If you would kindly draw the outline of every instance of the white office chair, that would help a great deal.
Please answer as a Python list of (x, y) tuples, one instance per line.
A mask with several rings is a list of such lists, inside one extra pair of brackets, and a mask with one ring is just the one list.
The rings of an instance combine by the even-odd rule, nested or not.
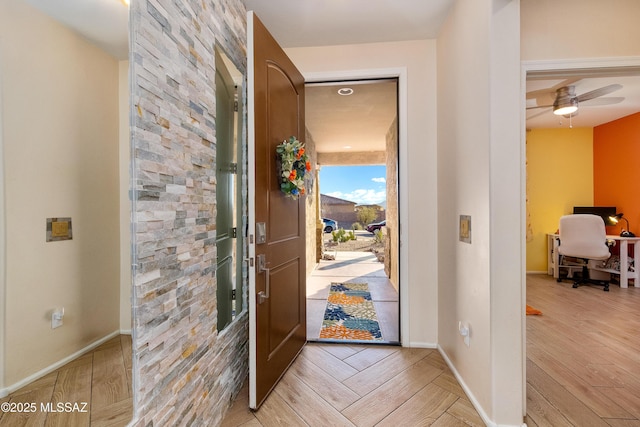
[(609, 291), (609, 280), (593, 280), (589, 276), (588, 260), (596, 260), (600, 261), (608, 259), (611, 256), (607, 242), (605, 225), (603, 220), (600, 216), (587, 214), (575, 214), (564, 216), (560, 218), (559, 229), (559, 234), (560, 244), (558, 248), (559, 255), (563, 257), (571, 257), (583, 260), (582, 267), (582, 273), (580, 279), (575, 281), (573, 287), (576, 288), (581, 285), (586, 284), (595, 284), (604, 286), (604, 291)]

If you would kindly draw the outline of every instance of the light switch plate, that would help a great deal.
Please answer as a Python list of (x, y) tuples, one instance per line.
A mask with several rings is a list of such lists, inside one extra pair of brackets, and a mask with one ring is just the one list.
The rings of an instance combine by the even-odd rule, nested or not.
[(471, 243), (471, 216), (467, 215), (460, 215), (459, 232), (459, 241), (467, 243)]

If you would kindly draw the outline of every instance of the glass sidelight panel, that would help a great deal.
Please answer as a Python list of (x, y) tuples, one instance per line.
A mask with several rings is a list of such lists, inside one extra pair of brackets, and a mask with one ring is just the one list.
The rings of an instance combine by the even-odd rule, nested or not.
[(222, 330), (233, 321), (236, 315), (242, 311), (242, 276), (241, 263), (237, 260), (242, 258), (242, 233), (238, 233), (241, 195), (238, 168), (240, 156), (238, 140), (240, 122), (238, 114), (238, 88), (242, 86), (243, 77), (225, 54), (216, 48), (216, 212), (216, 248), (217, 252), (216, 265), (218, 324), (218, 331)]

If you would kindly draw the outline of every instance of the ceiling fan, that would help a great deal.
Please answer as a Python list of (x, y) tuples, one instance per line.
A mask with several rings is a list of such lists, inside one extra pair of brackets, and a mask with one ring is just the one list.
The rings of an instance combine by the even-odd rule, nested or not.
[[(552, 107), (554, 115), (561, 115), (568, 118), (577, 115), (580, 104), (589, 101), (588, 106), (603, 105), (609, 105), (621, 102), (625, 99), (621, 97), (600, 98), (606, 95), (622, 88), (621, 84), (611, 84), (576, 96), (574, 84), (578, 79), (569, 79), (556, 86), (548, 89), (532, 91), (527, 93), (527, 99), (536, 99), (536, 106), (527, 107), (527, 110), (541, 108), (548, 108)], [(532, 118), (544, 113), (547, 111), (543, 111), (527, 118)], [(596, 102), (595, 98), (599, 98)]]

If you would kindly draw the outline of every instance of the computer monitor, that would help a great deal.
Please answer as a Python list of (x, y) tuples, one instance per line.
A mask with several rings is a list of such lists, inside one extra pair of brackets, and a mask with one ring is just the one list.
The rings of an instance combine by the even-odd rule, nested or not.
[(586, 206), (577, 206), (573, 208), (573, 214), (592, 214), (597, 215), (603, 218), (605, 225), (610, 226), (615, 224), (608, 218), (611, 216), (615, 216), (617, 212), (615, 207)]

